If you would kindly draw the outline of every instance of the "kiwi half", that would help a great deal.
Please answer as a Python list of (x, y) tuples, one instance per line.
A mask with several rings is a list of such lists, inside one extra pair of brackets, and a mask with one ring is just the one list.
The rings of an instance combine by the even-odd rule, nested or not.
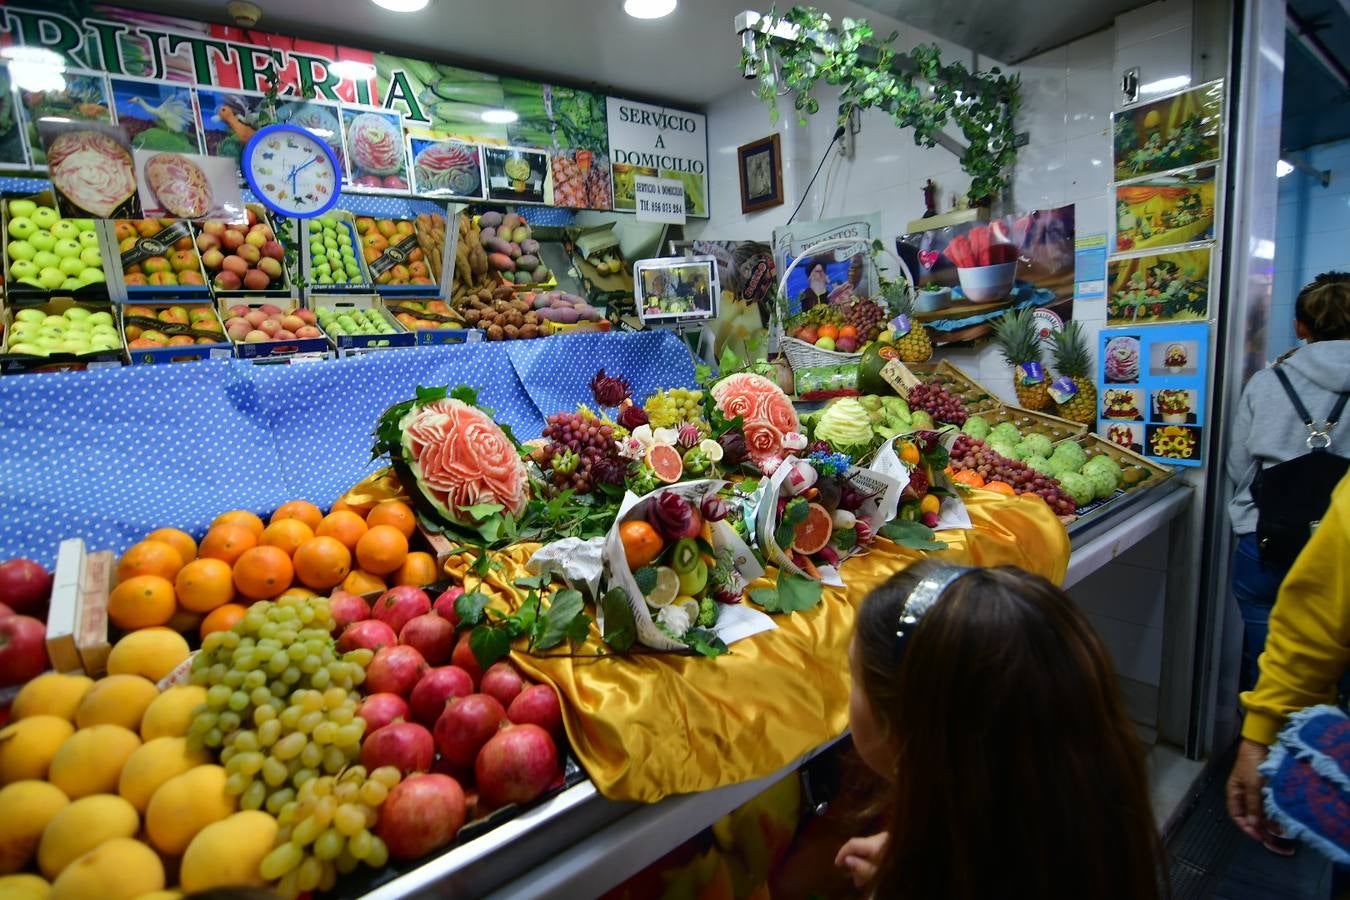
[(698, 564), (700, 557), (698, 545), (694, 539), (685, 538), (676, 542), (672, 548), (669, 565), (677, 574), (686, 574), (692, 571)]

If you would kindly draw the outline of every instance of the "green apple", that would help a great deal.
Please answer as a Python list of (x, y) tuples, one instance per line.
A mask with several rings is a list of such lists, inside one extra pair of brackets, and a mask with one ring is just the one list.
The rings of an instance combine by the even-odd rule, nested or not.
[(65, 279), (65, 275), (57, 267), (46, 267), (40, 272), (38, 279), (41, 285), (48, 290), (55, 290), (60, 288)]
[(71, 321), (86, 320), (92, 321), (93, 314), (89, 310), (82, 307), (72, 307), (63, 313), (64, 318)]
[(60, 240), (77, 240), (80, 230), (74, 222), (69, 220), (59, 220), (50, 227), (50, 232)]
[(110, 313), (102, 311), (91, 314), (89, 318), (90, 322), (96, 325), (113, 325), (113, 319)]
[(10, 220), (9, 227), (9, 232), (14, 238), (21, 239), (26, 239), (37, 230), (37, 226), (29, 219), (25, 217), (15, 217)]
[(19, 354), (33, 355), (38, 356), (47, 355), (47, 351), (37, 343), (24, 341), (9, 345), (9, 352)]
[(60, 220), (60, 216), (57, 210), (50, 207), (45, 207), (39, 206), (34, 209), (27, 215), (39, 229), (48, 230)]
[(88, 267), (82, 269), (77, 276), (83, 284), (104, 283), (107, 279), (102, 269), (94, 267)]
[(88, 351), (89, 347), (89, 342), (81, 339), (68, 339), (60, 345), (62, 351), (76, 354), (80, 354)]
[(18, 259), (11, 262), (10, 270), (12, 277), (18, 280), (31, 277), (36, 277), (40, 270), (38, 266), (30, 260), (26, 259)]
[(85, 268), (101, 268), (102, 261), (100, 252), (97, 246), (84, 246), (77, 257)]
[(82, 249), (78, 242), (74, 240), (64, 239), (58, 239), (55, 245), (52, 249), (57, 256), (63, 259), (74, 257), (78, 259)]
[(49, 250), (40, 250), (33, 256), (33, 262), (41, 269), (55, 268), (59, 266), (60, 258), (54, 253)]
[(84, 247), (92, 247), (97, 249), (99, 241), (97, 233), (93, 231), (80, 231), (78, 241)]
[(23, 199), (16, 199), (9, 202), (9, 212), (12, 217), (30, 217), (37, 208), (37, 203), (31, 200)]
[(58, 238), (46, 231), (38, 230), (30, 236), (29, 241), (36, 250), (41, 251), (51, 251), (55, 246)]
[(62, 273), (68, 276), (77, 276), (85, 267), (78, 256), (62, 258), (58, 267)]
[(40, 281), (36, 276), (19, 279), (20, 283), (26, 284), (33, 287), (40, 288), (44, 288)]
[(11, 241), (6, 250), (7, 254), (11, 260), (25, 260), (29, 261), (33, 260), (37, 252), (37, 248), (30, 242), (26, 240)]
[(15, 313), (15, 320), (22, 322), (31, 322), (41, 324), (47, 318), (47, 314), (41, 310), (30, 308), (24, 308)]
[(318, 219), (311, 219), (308, 224), (308, 229), (310, 233), (318, 233), (322, 231), (323, 227), (322, 221)]
[(83, 233), (93, 233), (95, 230), (95, 220), (88, 218), (80, 218), (69, 220), (75, 223), (78, 229)]
[(66, 277), (60, 285), (58, 289), (65, 291), (74, 291), (83, 287), (84, 283), (78, 279), (73, 277)]

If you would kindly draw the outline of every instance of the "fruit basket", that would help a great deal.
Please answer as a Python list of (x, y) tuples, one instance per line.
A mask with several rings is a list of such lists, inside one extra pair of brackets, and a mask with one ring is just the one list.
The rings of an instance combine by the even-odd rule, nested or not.
[(210, 291), (191, 225), (186, 221), (168, 218), (164, 219), (118, 220), (112, 223), (120, 257), (120, 270), (128, 299), (134, 302), (153, 300), (186, 300), (209, 301)]
[(68, 296), (78, 300), (105, 300), (109, 296), (106, 275), (107, 252), (96, 219), (64, 219), (58, 212), (54, 193), (50, 190), (23, 197), (9, 197), (0, 202), (0, 219), (3, 223), (4, 277), (8, 302), (12, 305), (44, 303), (56, 296)]
[(285, 259), (285, 248), (274, 222), (261, 204), (246, 203), (246, 223), (229, 223), (222, 220), (208, 220), (196, 225), (196, 243), (214, 295), (218, 301), (233, 302), (261, 298), (290, 298), (294, 294)]
[(976, 413), (988, 421), (991, 426), (1003, 422), (1011, 422), (1022, 434), (1035, 433), (1045, 435), (1054, 445), (1064, 440), (1079, 438), (1088, 433), (1085, 425), (1054, 416), (1009, 405), (1002, 405), (992, 410)]
[(402, 327), (376, 295), (351, 295), (327, 299), (314, 310), (321, 328), (340, 355), (346, 355), (353, 351), (415, 346), (417, 342), (416, 334)]
[(943, 360), (935, 363), (910, 364), (906, 367), (915, 375), (924, 380), (929, 381), (936, 379), (946, 390), (958, 396), (969, 414), (983, 414), (992, 412), (1004, 405), (997, 395), (976, 381), (961, 369), (948, 361)]
[(233, 357), (233, 348), (222, 323), (209, 303), (185, 304), (169, 301), (130, 303), (120, 306), (118, 318), (120, 329), (126, 341), (128, 361), (132, 364), (153, 364)]

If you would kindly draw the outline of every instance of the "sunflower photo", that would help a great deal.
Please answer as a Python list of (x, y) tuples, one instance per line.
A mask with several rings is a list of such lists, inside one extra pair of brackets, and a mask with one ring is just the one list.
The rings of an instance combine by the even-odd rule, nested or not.
[(1223, 85), (1220, 80), (1202, 86), (1113, 113), (1114, 150), (1113, 155), (1115, 179), (1121, 181), (1218, 160), (1221, 154)]
[(1216, 182), (1216, 167), (1208, 166), (1192, 170), (1148, 178), (1114, 188), (1116, 212), (1115, 247), (1116, 253), (1175, 246), (1212, 239), (1214, 235)]

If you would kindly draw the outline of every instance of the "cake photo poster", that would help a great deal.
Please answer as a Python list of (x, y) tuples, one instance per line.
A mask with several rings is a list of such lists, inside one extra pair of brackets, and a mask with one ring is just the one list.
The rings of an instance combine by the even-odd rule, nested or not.
[(1200, 466), (1207, 409), (1206, 385), (1209, 330), (1207, 322), (1181, 325), (1104, 329), (1100, 332), (1098, 390), (1100, 406), (1097, 432), (1116, 444), (1165, 465)]

